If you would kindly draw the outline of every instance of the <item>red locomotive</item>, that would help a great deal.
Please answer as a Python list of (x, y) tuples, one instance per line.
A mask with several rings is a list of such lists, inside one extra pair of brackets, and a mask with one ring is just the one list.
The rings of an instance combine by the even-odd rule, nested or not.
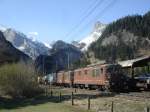
[(103, 65), (98, 64), (96, 65), (90, 66), (83, 68), (77, 69), (73, 71), (62, 71), (57, 73), (57, 77), (56, 84), (59, 85), (72, 87), (87, 88), (92, 89), (90, 88), (105, 90), (120, 90), (124, 88), (125, 88), (127, 81), (126, 83), (126, 79), (122, 73), (121, 68), (121, 66), (117, 64), (101, 64)]

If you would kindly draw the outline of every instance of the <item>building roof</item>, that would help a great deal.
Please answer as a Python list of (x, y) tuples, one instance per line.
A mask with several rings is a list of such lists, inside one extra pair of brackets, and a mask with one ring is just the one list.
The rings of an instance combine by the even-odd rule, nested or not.
[(102, 60), (104, 61), (99, 61), (99, 62), (92, 64), (86, 66), (88, 67), (92, 67), (93, 66), (106, 64), (106, 61)]
[(138, 58), (130, 60), (129, 60), (118, 62), (118, 64), (120, 64), (123, 68), (136, 67), (148, 66), (150, 63), (150, 56), (147, 56)]

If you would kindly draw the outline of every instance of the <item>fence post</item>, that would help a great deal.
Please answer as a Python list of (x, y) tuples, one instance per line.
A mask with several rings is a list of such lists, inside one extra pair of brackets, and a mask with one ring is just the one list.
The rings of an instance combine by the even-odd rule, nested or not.
[(60, 91), (59, 98), (60, 103), (61, 101), (61, 96), (62, 96)]
[(115, 111), (114, 110), (114, 101), (112, 101), (111, 108), (111, 112)]
[(49, 95), (47, 94), (48, 90), (47, 92), (47, 87), (45, 87), (45, 96)]
[(71, 102), (73, 106), (74, 104), (74, 96), (73, 98), (74, 95), (72, 91), (71, 98)]
[(146, 112), (150, 112), (150, 109), (147, 105), (146, 110)]
[(51, 98), (53, 95), (53, 91), (51, 89), (50, 94)]
[(90, 103), (91, 105), (90, 100), (90, 95), (88, 98), (88, 110), (90, 110)]
[(75, 94), (77, 91), (75, 87), (75, 89)]

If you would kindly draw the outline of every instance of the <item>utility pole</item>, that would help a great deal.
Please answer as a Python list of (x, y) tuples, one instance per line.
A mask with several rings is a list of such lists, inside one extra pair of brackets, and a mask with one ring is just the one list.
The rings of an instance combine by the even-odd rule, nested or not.
[(70, 67), (70, 57), (68, 52), (68, 71)]
[(44, 67), (44, 54), (42, 59), (43, 63), (42, 65), (43, 65), (42, 69), (43, 67), (43, 75), (45, 75), (44, 72), (45, 72)]
[(55, 80), (57, 80), (57, 71), (58, 67), (57, 69), (58, 64), (57, 66), (57, 61), (56, 59), (55, 71)]
[(55, 66), (55, 72), (57, 72), (57, 61), (56, 59)]

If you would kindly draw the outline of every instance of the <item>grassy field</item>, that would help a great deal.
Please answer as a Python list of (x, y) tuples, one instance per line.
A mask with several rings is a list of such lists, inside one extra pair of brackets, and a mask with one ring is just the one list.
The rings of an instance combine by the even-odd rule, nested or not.
[[(110, 112), (112, 104), (112, 100), (114, 103), (113, 108), (114, 106), (114, 112), (144, 112), (144, 110), (146, 106), (146, 102), (143, 100), (141, 99), (137, 100), (139, 99), (134, 100), (133, 98), (127, 98), (119, 96), (115, 97), (117, 96), (113, 97), (102, 97), (98, 98), (94, 99), (96, 98), (91, 99), (91, 109), (96, 111), (97, 110), (99, 112)], [(81, 99), (76, 99), (75, 101), (78, 106), (84, 108), (86, 108), (87, 101), (86, 99), (80, 100)], [(147, 103), (148, 106), (150, 106), (150, 100), (148, 100)]]
[(54, 99), (51, 99), (46, 97), (44, 98), (36, 99), (36, 100), (34, 99), (22, 101), (3, 101), (3, 104), (1, 100), (0, 102), (0, 112), (90, 112), (92, 111), (88, 111), (85, 109), (83, 109), (79, 107), (77, 108), (76, 106), (72, 106), (61, 102), (59, 102)]
[[(113, 100), (114, 104), (114, 112), (144, 112), (145, 107), (148, 106), (150, 107), (150, 92), (134, 92), (127, 94), (129, 93), (113, 94), (109, 94), (101, 93), (95, 90), (89, 91), (90, 90), (85, 90), (77, 89), (75, 93), (75, 89), (54, 87), (56, 88), (51, 89), (53, 90), (53, 95), (51, 98), (50, 92), (50, 88), (49, 90), (48, 88), (49, 92), (48, 96), (43, 96), (32, 99), (30, 99), (22, 101), (11, 101), (4, 99), (3, 98), (4, 101), (3, 102), (0, 98), (0, 112), (92, 112), (110, 112), (111, 108), (112, 105), (111, 104)], [(87, 111), (88, 103), (87, 104), (88, 99), (86, 99), (90, 96), (91, 98), (91, 111)], [(74, 106), (71, 106), (71, 92), (74, 91)], [(61, 91), (61, 101), (60, 101), (59, 97)]]
[(49, 101), (49, 103), (34, 105), (29, 106), (25, 107), (20, 107), (12, 109), (1, 109), (0, 112), (87, 112), (87, 111), (80, 108), (78, 108), (70, 106), (60, 103), (50, 103)]
[[(90, 95), (91, 99), (91, 110), (93, 110), (95, 112), (110, 112), (111, 108), (112, 100), (114, 103), (114, 112), (144, 112), (146, 107), (150, 107), (150, 92), (133, 92), (129, 93), (113, 94), (101, 93), (97, 91), (91, 90), (93, 91), (84, 90), (78, 89), (80, 90), (75, 90), (77, 91), (76, 93), (74, 92), (75, 96), (74, 97), (74, 102), (77, 108), (78, 107), (83, 109), (87, 109), (87, 99)], [(64, 88), (61, 88), (53, 90), (58, 92), (58, 90), (62, 92), (66, 98), (67, 99), (68, 94), (69, 94), (75, 89)], [(69, 104), (72, 102), (69, 100), (63, 100), (63, 103), (68, 104)]]

